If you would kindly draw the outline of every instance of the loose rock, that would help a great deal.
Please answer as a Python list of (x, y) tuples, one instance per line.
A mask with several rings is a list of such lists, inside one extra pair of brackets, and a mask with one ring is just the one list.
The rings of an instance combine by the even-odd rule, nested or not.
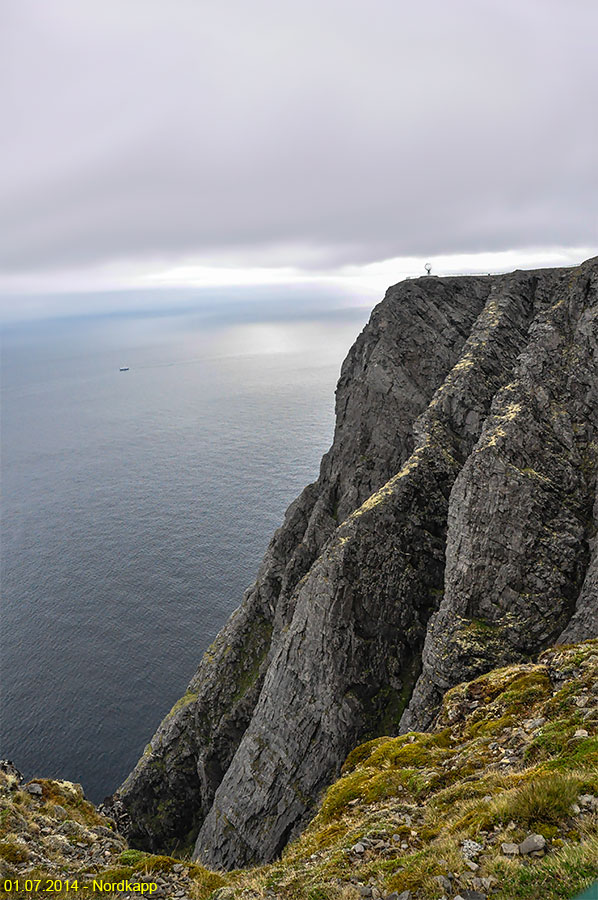
[(462, 845), (462, 852), (465, 857), (469, 859), (473, 859), (479, 855), (484, 849), (482, 845), (475, 841), (471, 840), (465, 840)]
[(35, 783), (29, 783), (25, 789), (27, 792), (33, 796), (41, 796), (43, 792), (41, 784)]
[(541, 834), (531, 834), (521, 843), (520, 843), (518, 848), (521, 855), (528, 855), (535, 852), (543, 851), (546, 846), (546, 840)]
[(501, 844), (501, 850), (504, 855), (510, 856), (514, 856), (519, 855), (519, 846), (514, 843), (506, 842)]

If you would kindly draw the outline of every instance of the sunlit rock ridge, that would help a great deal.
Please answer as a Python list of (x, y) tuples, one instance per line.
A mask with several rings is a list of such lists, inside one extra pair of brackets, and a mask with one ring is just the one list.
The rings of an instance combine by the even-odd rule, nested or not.
[(214, 867), (231, 868), (274, 858), (314, 813), (323, 791), (336, 777), (349, 751), (366, 738), (429, 728), (448, 688), (504, 664), (526, 662), (551, 644), (584, 640), (598, 635), (597, 467), (598, 459), (598, 257), (575, 268), (519, 271), (507, 275), (409, 279), (389, 289), (344, 361), (336, 395), (336, 427), (333, 445), (322, 461), (320, 475), (289, 508), (242, 603), (205, 654), (186, 694), (166, 717), (118, 794), (132, 819), (128, 838), (134, 846), (154, 851), (194, 845), (194, 857)]

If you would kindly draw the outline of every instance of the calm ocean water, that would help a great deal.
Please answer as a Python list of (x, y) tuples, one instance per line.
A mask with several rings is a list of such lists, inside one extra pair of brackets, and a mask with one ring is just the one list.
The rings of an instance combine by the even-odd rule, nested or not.
[(2, 578), (3, 600), (2, 659), (2, 753), (29, 776), (63, 777), (81, 783), (94, 802), (116, 788), (133, 766), (158, 723), (185, 688), (203, 653), (254, 577), (261, 557), (289, 502), (317, 475), (320, 458), (333, 437), (334, 389), (342, 359), (367, 318), (367, 310), (338, 310), (309, 318), (288, 314), (283, 318), (231, 313), (227, 321), (198, 313), (68, 319), (5, 328), (2, 358)]

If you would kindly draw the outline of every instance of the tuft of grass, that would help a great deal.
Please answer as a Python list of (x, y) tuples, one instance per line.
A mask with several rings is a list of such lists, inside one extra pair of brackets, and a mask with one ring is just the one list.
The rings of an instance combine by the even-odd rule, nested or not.
[(508, 706), (512, 712), (524, 711), (540, 700), (549, 698), (552, 693), (552, 685), (547, 672), (541, 670), (527, 673), (518, 678), (497, 698), (504, 706)]
[(580, 790), (580, 780), (573, 776), (555, 774), (545, 775), (535, 778), (504, 794), (493, 803), (492, 808), (494, 821), (507, 822), (511, 820), (526, 827), (536, 827), (543, 824), (555, 825), (571, 816), (571, 805), (575, 802)]
[(19, 864), (27, 861), (29, 857), (29, 853), (26, 847), (15, 841), (5, 840), (0, 841), (0, 857), (6, 862), (12, 864)]
[(134, 849), (128, 849), (121, 853), (118, 859), (119, 863), (126, 866), (138, 866), (148, 855), (146, 852)]

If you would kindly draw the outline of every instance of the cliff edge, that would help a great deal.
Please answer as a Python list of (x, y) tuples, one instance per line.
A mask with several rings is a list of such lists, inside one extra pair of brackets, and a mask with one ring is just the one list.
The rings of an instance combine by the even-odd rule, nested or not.
[(555, 642), (584, 640), (598, 635), (597, 469), (598, 457), (598, 258), (576, 268), (518, 272), (493, 277), (423, 278), (391, 287), (343, 363), (336, 399), (336, 429), (332, 448), (323, 458), (319, 477), (290, 507), (267, 552), (254, 585), (204, 657), (186, 693), (161, 724), (137, 766), (117, 794), (131, 818), (131, 844), (152, 851), (195, 844), (194, 857), (212, 866), (229, 868), (275, 858), (315, 811), (323, 790), (335, 779), (348, 752), (364, 739), (430, 727), (448, 688), (505, 664), (524, 663)]

